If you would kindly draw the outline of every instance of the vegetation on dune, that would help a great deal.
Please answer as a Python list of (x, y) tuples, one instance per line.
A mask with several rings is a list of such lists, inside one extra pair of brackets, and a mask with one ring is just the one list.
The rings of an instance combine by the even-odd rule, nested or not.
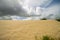
[(48, 20), (46, 18), (42, 18), (41, 20)]
[(43, 40), (56, 40), (54, 38), (47, 36), (43, 36)]
[(43, 40), (49, 40), (49, 37), (47, 36), (43, 36)]
[(56, 19), (56, 21), (60, 22), (60, 19)]
[[(43, 35), (42, 40), (60, 40), (60, 38), (56, 39), (50, 36), (46, 36), (48, 35), (44, 36)], [(40, 36), (39, 39), (36, 35), (35, 38), (35, 40), (41, 40)]]

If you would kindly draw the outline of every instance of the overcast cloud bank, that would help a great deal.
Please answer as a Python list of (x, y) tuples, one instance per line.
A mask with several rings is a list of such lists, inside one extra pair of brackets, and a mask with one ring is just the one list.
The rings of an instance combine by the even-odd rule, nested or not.
[(56, 19), (60, 19), (60, 1), (58, 0), (0, 0), (0, 20), (39, 20), (44, 18), (49, 19), (55, 20)]

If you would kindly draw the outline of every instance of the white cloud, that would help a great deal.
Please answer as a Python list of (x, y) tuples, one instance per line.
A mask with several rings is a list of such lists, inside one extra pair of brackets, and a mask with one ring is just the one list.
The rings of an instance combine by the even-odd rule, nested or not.
[[(60, 18), (60, 10), (59, 12), (60, 8), (60, 6), (59, 8), (60, 4), (51, 5), (50, 7), (46, 8), (45, 7), (50, 4), (53, 0), (0, 0), (0, 19), (6, 19), (19, 20), (34, 20), (32, 19), (37, 20), (44, 18), (51, 19), (53, 19)], [(40, 6), (44, 6), (44, 8), (42, 7)], [(8, 15), (9, 15), (9, 16), (8, 17)], [(25, 18), (25, 16), (26, 16), (26, 17)], [(29, 16), (30, 16), (30, 17), (29, 18)]]
[(50, 7), (45, 9), (45, 12), (42, 13), (45, 15), (42, 15), (48, 19), (58, 19), (55, 17), (60, 17), (57, 15), (60, 15), (60, 11), (59, 13), (60, 7), (59, 8), (60, 4), (55, 4), (57, 5), (53, 5)]
[(23, 5), (34, 6), (40, 6), (38, 5), (42, 6), (40, 5), (46, 5), (50, 4), (53, 0), (18, 0), (21, 2), (19, 3)]

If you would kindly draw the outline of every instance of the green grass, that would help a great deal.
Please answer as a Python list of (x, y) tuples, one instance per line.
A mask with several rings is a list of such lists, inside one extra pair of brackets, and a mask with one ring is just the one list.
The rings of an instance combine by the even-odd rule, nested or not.
[(47, 36), (43, 36), (43, 39), (41, 40), (49, 40), (51, 39)]
[(35, 40), (56, 40), (60, 40), (60, 38), (56, 39), (50, 36), (43, 36), (42, 39), (40, 39), (40, 36), (39, 39), (36, 35), (35, 38)]

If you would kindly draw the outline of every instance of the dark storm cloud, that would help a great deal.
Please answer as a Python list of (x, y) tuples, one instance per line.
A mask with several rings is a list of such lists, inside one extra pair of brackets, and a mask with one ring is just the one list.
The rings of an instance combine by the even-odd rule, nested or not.
[[(0, 0), (0, 16), (13, 15), (22, 16), (26, 16), (27, 15), (26, 12), (22, 7), (17, 1), (18, 0)], [(24, 13), (24, 14), (23, 15), (23, 13)]]

